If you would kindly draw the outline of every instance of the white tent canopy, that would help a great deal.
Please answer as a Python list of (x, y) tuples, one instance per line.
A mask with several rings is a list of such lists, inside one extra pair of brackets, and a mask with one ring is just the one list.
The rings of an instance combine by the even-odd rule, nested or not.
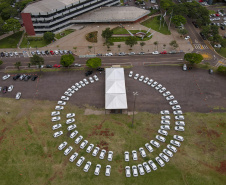
[(105, 109), (127, 109), (127, 101), (125, 85), (124, 69), (122, 68), (106, 68), (105, 79)]

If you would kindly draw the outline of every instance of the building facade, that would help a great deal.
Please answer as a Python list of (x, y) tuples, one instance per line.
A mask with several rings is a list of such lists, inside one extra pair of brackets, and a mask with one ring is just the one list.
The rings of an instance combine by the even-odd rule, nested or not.
[(30, 35), (43, 34), (46, 32), (52, 32), (56, 33), (57, 32), (65, 29), (74, 24), (71, 20), (77, 16), (81, 15), (85, 13), (101, 7), (108, 6), (107, 7), (120, 5), (120, 0), (42, 0), (30, 4), (22, 11), (21, 15), (26, 31)]

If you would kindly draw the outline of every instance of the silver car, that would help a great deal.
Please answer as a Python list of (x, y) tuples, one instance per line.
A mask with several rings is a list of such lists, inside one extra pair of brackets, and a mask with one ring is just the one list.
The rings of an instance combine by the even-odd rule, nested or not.
[(52, 130), (55, 130), (62, 127), (62, 125), (60, 124), (55, 124), (57, 125), (53, 125)]
[(81, 158), (77, 161), (76, 165), (79, 167), (81, 166), (85, 159), (85, 157), (81, 156), (83, 157), (79, 157)]
[(175, 126), (175, 130), (178, 131), (185, 131), (184, 127), (182, 126)]
[(83, 171), (85, 172), (89, 172), (87, 171), (89, 170), (92, 163), (89, 161), (88, 161), (84, 167)]
[(132, 152), (133, 161), (134, 160), (138, 160), (137, 153), (134, 149)]
[(95, 147), (94, 152), (93, 150), (92, 156), (97, 156), (98, 153), (100, 149), (99, 147)]
[(165, 162), (169, 162), (169, 157), (162, 153), (161, 154), (160, 152), (159, 157), (165, 161)]
[(108, 161), (112, 161), (113, 157), (113, 151), (109, 151), (108, 154)]
[(100, 159), (104, 159), (106, 152), (106, 150), (104, 149), (102, 149), (99, 157)]
[(168, 132), (166, 130), (162, 130), (160, 129), (159, 128), (158, 133), (163, 135), (166, 136), (168, 135)]
[(77, 127), (76, 124), (74, 124), (67, 127), (68, 132), (69, 131), (70, 131), (76, 128)]
[(175, 96), (171, 95), (167, 97), (166, 96), (166, 100), (169, 100), (167, 101), (172, 100), (175, 98), (173, 97)]
[(184, 142), (184, 138), (183, 137), (178, 135), (174, 135), (173, 138), (174, 139), (175, 139), (182, 142), (183, 140)]
[(170, 139), (170, 143), (175, 146), (180, 147), (181, 145), (179, 141), (171, 140)]
[(70, 134), (70, 138), (74, 139), (73, 138), (78, 134), (78, 131), (76, 130), (74, 131)]
[(68, 156), (67, 155), (74, 149), (72, 148), (74, 147), (70, 146), (64, 151), (64, 155)]
[(145, 146), (150, 153), (153, 152), (153, 149), (149, 143), (146, 143)]
[(126, 178), (127, 177), (131, 177), (131, 175), (130, 166), (126, 166), (125, 169)]
[(97, 164), (94, 172), (95, 175), (99, 175), (101, 167), (101, 165), (99, 164)]
[(81, 143), (80, 148), (82, 149), (86, 148), (84, 147), (89, 143), (87, 142), (89, 141), (85, 140)]
[(105, 176), (110, 176), (111, 171), (111, 167), (112, 166), (108, 165), (107, 164), (105, 172)]
[(154, 171), (157, 170), (157, 166), (155, 164), (152, 160), (149, 160), (148, 163), (150, 166)]
[(164, 167), (165, 165), (165, 164), (161, 158), (160, 157), (156, 157), (155, 159), (160, 166), (160, 167)]
[(133, 176), (136, 177), (138, 176), (138, 171), (136, 166), (134, 164), (132, 167)]
[(139, 150), (142, 157), (146, 157), (146, 153), (144, 149), (145, 148), (140, 147)]
[(77, 158), (78, 154), (76, 151), (69, 159), (70, 162), (72, 162)]
[(176, 147), (173, 146), (169, 144), (167, 146), (168, 149), (175, 153), (177, 152), (177, 151)]
[(157, 148), (161, 147), (160, 146), (160, 145), (157, 141), (151, 140), (150, 143)]
[(156, 135), (156, 139), (162, 142), (165, 142), (166, 140), (166, 138), (162, 136), (158, 135)]
[(164, 152), (167, 156), (172, 157), (173, 157), (173, 153), (167, 149), (163, 149), (163, 154)]
[(136, 165), (138, 166), (138, 170), (140, 174), (141, 175), (145, 175), (144, 169), (142, 165), (140, 164)]
[(90, 153), (94, 147), (94, 144), (91, 144), (87, 147), (86, 152), (89, 153)]
[(124, 152), (125, 161), (129, 161), (129, 152), (127, 151)]
[(176, 121), (175, 124), (177, 126), (185, 126), (185, 122), (183, 121)]
[(76, 137), (75, 144), (78, 144), (83, 138), (84, 137), (80, 135), (77, 139)]
[(143, 162), (143, 166), (146, 172), (149, 173), (151, 172), (151, 169), (147, 163), (148, 162)]

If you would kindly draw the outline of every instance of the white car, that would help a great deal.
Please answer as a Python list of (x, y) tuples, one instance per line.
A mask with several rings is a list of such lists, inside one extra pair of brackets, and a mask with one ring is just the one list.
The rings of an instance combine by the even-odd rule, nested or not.
[(133, 176), (136, 177), (138, 176), (138, 171), (136, 166), (134, 164), (132, 167)]
[(60, 111), (53, 111), (52, 113), (51, 111), (51, 116), (55, 116), (60, 115)]
[(81, 156), (83, 157), (79, 157), (81, 158), (77, 161), (76, 165), (79, 167), (81, 166), (85, 159), (85, 157)]
[(164, 98), (165, 97), (170, 95), (172, 93), (169, 91), (165, 91), (167, 92), (163, 93)]
[(170, 121), (168, 120), (161, 120), (161, 124), (166, 125), (170, 125)]
[(125, 161), (129, 161), (129, 152), (127, 151), (124, 152)]
[(14, 86), (12, 85), (11, 84), (8, 88), (8, 92), (11, 92), (12, 91)]
[(142, 165), (140, 164), (136, 165), (138, 166), (138, 170), (140, 174), (141, 175), (145, 175), (144, 169)]
[(155, 159), (160, 166), (160, 167), (164, 167), (165, 165), (165, 164), (161, 158), (160, 157), (156, 157)]
[(186, 40), (190, 39), (190, 36), (186, 36), (185, 39)]
[(137, 152), (134, 150), (133, 149), (132, 154), (133, 160), (138, 160)]
[(143, 81), (145, 83), (147, 83), (149, 79), (147, 76)]
[(169, 110), (163, 110), (159, 112), (161, 113), (159, 114), (165, 115), (166, 114), (170, 114)]
[(76, 86), (79, 88), (83, 87), (78, 83), (75, 83), (75, 87)]
[(88, 161), (84, 167), (83, 171), (85, 172), (89, 172), (88, 171), (90, 168), (92, 163), (89, 161)]
[(73, 131), (70, 135), (70, 138), (73, 139), (78, 133), (78, 131), (77, 130)]
[(19, 100), (21, 96), (21, 92), (18, 92), (16, 95), (15, 99)]
[(65, 108), (62, 106), (57, 106), (56, 105), (55, 110), (63, 110)]
[(147, 83), (147, 85), (151, 85), (153, 81), (153, 79), (150, 79)]
[(70, 131), (76, 128), (76, 126), (77, 125), (73, 124), (67, 127), (68, 132), (69, 131)]
[(61, 96), (61, 100), (63, 100), (68, 101), (69, 99), (69, 97), (65, 96)]
[(166, 100), (169, 100), (167, 101), (174, 99), (174, 97), (175, 96), (171, 95), (167, 97), (166, 96)]
[(171, 109), (176, 110), (181, 109), (181, 106), (179, 105), (175, 105), (171, 107), (173, 108)]
[(185, 122), (183, 121), (176, 121), (175, 124), (177, 126), (185, 126)]
[(94, 81), (92, 77), (89, 77), (89, 81), (92, 83), (94, 83)]
[(97, 76), (98, 75), (94, 75), (93, 77), (97, 82), (99, 80)]
[(173, 100), (169, 102), (169, 105), (174, 105), (178, 104), (178, 101), (177, 100)]
[(76, 138), (75, 143), (76, 144), (78, 144), (83, 138), (84, 137), (80, 135), (80, 136)]
[(111, 167), (112, 166), (108, 165), (107, 164), (105, 172), (105, 176), (110, 176), (111, 171)]
[(75, 117), (75, 113), (68, 113), (66, 116), (66, 118), (70, 118)]
[(160, 152), (159, 157), (165, 161), (165, 162), (169, 162), (169, 157), (162, 153), (161, 154)]
[(81, 143), (80, 148), (82, 149), (86, 148), (84, 147), (89, 143), (87, 142), (89, 141), (85, 140)]
[(166, 136), (168, 135), (168, 132), (166, 130), (162, 130), (160, 129), (159, 128), (158, 133), (163, 135)]
[(164, 115), (166, 116), (161, 116), (161, 119), (164, 120), (170, 120), (170, 116), (168, 115)]
[(83, 86), (81, 87), (85, 87), (85, 83), (84, 85), (83, 81), (79, 81), (79, 83)]
[(113, 151), (109, 151), (108, 154), (108, 161), (112, 161), (113, 157)]
[(57, 55), (60, 53), (58, 52), (60, 51), (56, 50), (53, 52)]
[(167, 88), (163, 87), (159, 90), (159, 93), (162, 93), (166, 91), (166, 89)]
[(86, 152), (89, 153), (90, 153), (94, 147), (94, 144), (91, 144), (87, 147)]
[(133, 71), (130, 71), (129, 73), (129, 77), (132, 77), (133, 73)]
[(83, 79), (83, 82), (87, 85), (90, 83), (86, 80), (88, 79)]
[(93, 151), (92, 156), (96, 156), (98, 153), (100, 149), (99, 147), (95, 147), (95, 149)]
[(62, 150), (66, 147), (67, 143), (65, 140), (63, 143), (62, 143), (58, 146), (58, 150)]
[(104, 159), (106, 152), (106, 150), (104, 149), (102, 149), (99, 157), (100, 159)]
[(62, 125), (60, 124), (55, 124), (57, 125), (53, 125), (52, 130), (55, 130), (62, 127)]
[(62, 119), (61, 118), (60, 116), (55, 116), (57, 117), (53, 117), (51, 118), (52, 122), (58, 121)]
[(66, 102), (64, 101), (58, 101), (58, 105), (66, 105)]
[(180, 115), (184, 113), (180, 110), (175, 110), (177, 111), (173, 111), (174, 116), (175, 115)]
[(99, 175), (101, 167), (101, 165), (99, 164), (97, 164), (94, 172), (95, 175)]
[(165, 142), (166, 141), (165, 137), (158, 135), (156, 135), (156, 139), (162, 142)]
[(151, 140), (150, 143), (157, 148), (161, 147), (160, 146), (160, 145), (157, 141)]
[(131, 173), (130, 166), (126, 166), (125, 169), (126, 178), (127, 177), (131, 177)]
[(70, 146), (64, 151), (64, 155), (66, 155), (66, 156), (72, 151), (73, 147), (71, 146)]
[(70, 124), (76, 121), (75, 120), (74, 118), (71, 118), (66, 120), (66, 124)]
[(61, 136), (63, 133), (63, 131), (57, 131), (59, 132), (55, 132), (53, 135), (53, 137), (56, 137), (54, 138)]
[(153, 152), (153, 149), (149, 143), (146, 143), (145, 146), (150, 153)]
[(173, 153), (167, 149), (163, 149), (163, 154), (164, 152), (167, 156), (172, 157), (173, 157)]
[(171, 140), (170, 139), (170, 143), (175, 146), (180, 147), (180, 145), (181, 145), (179, 141)]
[(69, 159), (70, 162), (75, 162), (73, 161), (77, 158), (78, 154), (76, 151)]
[(159, 84), (154, 88), (157, 90), (159, 90), (162, 86), (163, 85)]
[(175, 126), (175, 130), (178, 131), (185, 131), (184, 127), (182, 126)]
[(139, 150), (142, 157), (146, 157), (146, 153), (144, 149), (141, 147), (140, 146)]
[(156, 171), (157, 169), (157, 167), (155, 163), (151, 160), (149, 160), (148, 163), (153, 170)]
[(106, 53), (106, 56), (113, 56), (113, 53)]
[(66, 92), (65, 90), (64, 95), (71, 97), (72, 95), (73, 94), (67, 91)]
[(152, 51), (152, 54), (156, 54), (155, 55), (160, 53), (158, 51), (154, 51), (153, 53)]
[(184, 142), (184, 138), (183, 137), (178, 135), (174, 135), (173, 138), (174, 139), (175, 139), (182, 142), (183, 140)]
[(151, 172), (151, 168), (149, 166), (147, 162), (143, 162), (143, 166), (146, 172), (149, 173)]
[(136, 74), (134, 77), (135, 80), (137, 80), (139, 76), (139, 74)]
[(160, 129), (165, 130), (170, 130), (170, 126), (168, 125), (162, 125), (161, 124)]
[(183, 115), (179, 115), (174, 117), (176, 118), (174, 119), (179, 120), (184, 120), (184, 116)]
[(151, 87), (154, 87), (159, 83), (155, 81), (155, 83), (154, 81), (151, 85)]
[(177, 151), (176, 147), (173, 146), (169, 144), (167, 146), (168, 149), (175, 153), (177, 152)]
[(6, 74), (8, 75), (4, 75), (2, 78), (2, 80), (6, 80), (6, 79), (10, 78), (10, 74)]

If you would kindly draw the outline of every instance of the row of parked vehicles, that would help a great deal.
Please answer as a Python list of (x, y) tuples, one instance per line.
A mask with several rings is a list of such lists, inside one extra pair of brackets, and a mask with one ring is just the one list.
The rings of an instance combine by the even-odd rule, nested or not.
[[(34, 81), (39, 77), (37, 75), (23, 74), (18, 74), (14, 76), (13, 75), (13, 80), (21, 79), (19, 80), (23, 81), (21, 80), (27, 81), (31, 78), (32, 81)], [(2, 77), (2, 80), (6, 80), (12, 76), (9, 74), (5, 75)]]
[(47, 51), (49, 50), (43, 51), (45, 50), (41, 51), (37, 50), (35, 51), (31, 51), (32, 56), (33, 55), (37, 54), (38, 55), (50, 55), (48, 54), (55, 55), (53, 54), (57, 55), (62, 54), (60, 55), (69, 54), (73, 54), (73, 52), (69, 50), (53, 50)]
[(1, 57), (8, 57), (19, 56), (18, 52), (1, 52), (0, 56), (1, 54)]
[[(112, 55), (118, 56), (116, 55), (120, 56), (133, 55), (142, 55), (147, 54), (144, 52), (138, 52), (140, 53), (130, 52), (131, 53), (119, 52), (121, 53), (116, 54), (118, 53), (112, 54), (114, 53), (106, 53), (105, 56), (114, 56)], [(160, 54), (175, 54), (178, 52), (174, 51), (168, 51), (170, 52), (164, 51), (161, 52), (157, 51), (153, 51), (155, 52), (151, 52), (151, 54), (155, 54), (153, 55)], [(96, 55), (99, 56), (103, 56), (105, 55), (99, 54)], [(146, 53), (148, 54), (150, 54), (150, 53)]]

